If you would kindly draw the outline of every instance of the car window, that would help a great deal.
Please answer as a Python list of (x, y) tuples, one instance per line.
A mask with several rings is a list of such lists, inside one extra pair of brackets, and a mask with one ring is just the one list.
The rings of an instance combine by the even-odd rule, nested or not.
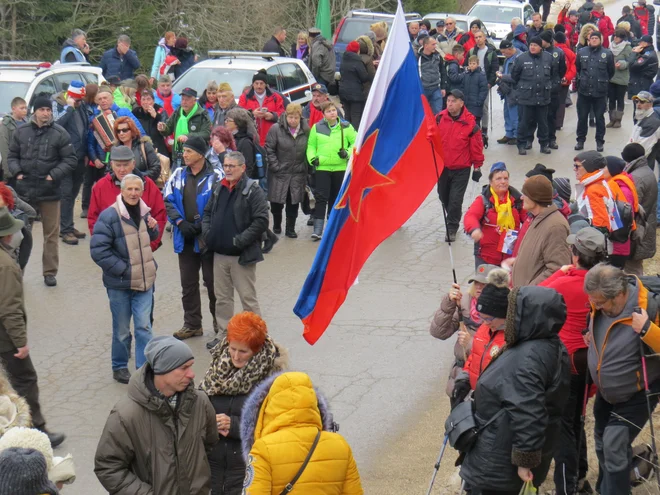
[(98, 75), (95, 73), (82, 72), (82, 76), (85, 84), (98, 84)]
[[(31, 100), (34, 100), (38, 95), (43, 94), (53, 95), (57, 93), (56, 86), (53, 77), (47, 77), (38, 84), (33, 92)], [(31, 105), (33, 101), (31, 101), (30, 104)]]
[(280, 64), (279, 67), (282, 77), (282, 88), (284, 91), (298, 87), (309, 83), (304, 72), (297, 64), (288, 63), (286, 64)]
[(11, 105), (11, 101), (16, 97), (25, 98), (30, 84), (26, 82), (2, 81), (0, 84), (0, 114), (10, 111)]
[(456, 27), (463, 31), (463, 32), (467, 32), (469, 29), (467, 21), (463, 20), (457, 20), (456, 23)]
[(193, 88), (201, 95), (205, 89), (209, 81), (214, 80), (219, 84), (224, 82), (229, 83), (237, 99), (242, 94), (243, 90), (251, 85), (252, 78), (255, 73), (254, 70), (226, 68), (199, 68), (194, 66), (188, 71), (176, 80), (173, 86), (173, 90), (178, 93), (184, 88), (189, 87)]
[(71, 82), (75, 80), (82, 81), (82, 77), (80, 73), (74, 72), (67, 72), (65, 73), (59, 73), (56, 75), (57, 81), (57, 86), (58, 92), (67, 90)]
[(280, 82), (281, 76), (278, 70), (278, 66), (274, 65), (267, 69), (267, 83), (269, 87), (277, 89), (277, 90), (281, 90), (281, 80)]
[[(371, 23), (372, 24), (378, 21), (370, 18), (347, 18), (342, 25), (341, 30), (338, 37), (337, 42), (342, 43), (348, 43), (369, 32)], [(383, 19), (391, 28), (392, 19)]]
[(521, 9), (512, 7), (492, 5), (477, 5), (470, 11), (470, 15), (479, 19), (484, 22), (499, 23), (503, 23), (510, 24), (512, 17), (519, 17)]

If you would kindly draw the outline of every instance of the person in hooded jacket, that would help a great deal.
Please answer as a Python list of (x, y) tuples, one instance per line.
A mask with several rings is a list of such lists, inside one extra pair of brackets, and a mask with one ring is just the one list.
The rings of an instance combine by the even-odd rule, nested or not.
[(366, 100), (364, 85), (372, 81), (374, 76), (370, 77), (366, 67), (360, 55), (360, 44), (356, 41), (351, 41), (347, 46), (342, 58), (342, 62), (340, 70), (341, 78), (341, 83), (339, 89), (339, 95), (344, 111), (346, 118), (353, 126), (357, 130), (361, 120)]
[(444, 61), (446, 75), (445, 80), (445, 84), (446, 96), (454, 90), (458, 90), (462, 91), (464, 71), (464, 58), (465, 52), (463, 46), (459, 44), (455, 44), (452, 49), (451, 54), (447, 54)]
[(520, 24), (514, 29), (513, 34), (513, 38), (512, 42), (513, 46), (521, 52), (525, 52), (528, 51), (527, 36), (527, 32), (524, 25)]
[[(503, 321), (505, 345), (482, 372), (477, 382), (474, 394), (474, 413), (479, 425), (491, 421), (479, 434), (474, 445), (467, 453), (460, 469), (461, 478), (473, 489), (480, 490), (482, 495), (517, 495), (525, 482), (531, 481), (537, 488), (545, 481), (555, 449), (562, 414), (569, 391), (569, 364), (566, 350), (557, 334), (565, 321), (567, 312), (562, 296), (552, 289), (541, 287), (522, 287), (513, 289), (509, 295), (506, 317)], [(477, 309), (499, 313), (501, 304), (481, 303), (482, 293)]]
[(255, 142), (259, 139), (256, 130), (251, 131), (250, 127), (253, 122), (248, 111), (239, 107), (235, 107), (227, 112), (225, 120), (225, 126), (233, 135), (236, 145), (236, 150), (242, 153), (246, 162), (246, 170), (247, 176), (254, 179), (258, 178), (256, 167), (256, 149)]
[(648, 4), (646, 0), (638, 0), (634, 6), (632, 13), (635, 18), (640, 24), (643, 35), (653, 35), (655, 32), (655, 10), (653, 6)]
[(603, 40), (602, 44), (604, 48), (609, 48), (610, 38), (614, 33), (615, 30), (611, 20), (605, 13), (603, 4), (599, 2), (594, 4), (594, 8), (592, 11), (592, 22), (597, 25), (598, 31), (602, 34)]
[(179, 78), (180, 76), (196, 63), (197, 57), (192, 49), (188, 48), (188, 39), (184, 37), (178, 37), (174, 46), (171, 50), (171, 54), (175, 56), (179, 62), (179, 63), (173, 66), (172, 71), (175, 79)]
[(628, 87), (628, 98), (631, 99), (641, 91), (648, 91), (656, 76), (658, 71), (658, 57), (653, 45), (653, 41), (651, 35), (646, 35), (641, 37), (636, 47), (632, 49), (632, 53), (629, 59), (629, 63), (630, 79)]
[(529, 178), (538, 175), (542, 175), (549, 179), (553, 186), (553, 203), (567, 220), (571, 214), (570, 200), (567, 200), (560, 196), (554, 182), (554, 177), (555, 170), (547, 167), (541, 163), (537, 163), (534, 167), (525, 174), (524, 183)]
[(614, 34), (612, 41), (610, 45), (610, 49), (614, 57), (615, 68), (615, 72), (608, 85), (608, 90), (609, 112), (610, 122), (605, 126), (608, 128), (620, 128), (625, 108), (624, 102), (626, 92), (630, 79), (629, 60), (632, 53), (632, 47), (625, 30), (621, 29), (617, 29)]
[(259, 315), (246, 311), (233, 316), (228, 324), (226, 337), (211, 350), (212, 361), (199, 388), (207, 394), (215, 410), (217, 426), (220, 439), (208, 455), (211, 472), (211, 495), (241, 495), (245, 478), (245, 464), (241, 450), (241, 413), (250, 392), (271, 374), (284, 372), (288, 367), (288, 356), (284, 348), (276, 344), (268, 332), (267, 325)]
[(175, 46), (176, 40), (176, 33), (169, 31), (164, 34), (164, 37), (160, 39), (155, 50), (153, 62), (150, 75), (150, 84), (153, 85), (153, 83), (159, 79), (160, 73), (160, 69), (171, 50)]
[(322, 36), (320, 30), (315, 27), (309, 29), (308, 33), (310, 42), (309, 53), (309, 67), (316, 80), (327, 88), (336, 87), (335, 77), (336, 65), (336, 56), (332, 44)]
[(245, 495), (279, 495), (298, 473), (310, 449), (314, 448), (314, 454), (294, 486), (295, 490), (308, 495), (363, 495), (363, 491), (357, 466), (348, 443), (337, 431), (337, 426), (333, 421), (326, 398), (313, 385), (309, 376), (299, 371), (270, 376), (254, 389), (245, 403), (241, 417), (241, 437), (244, 458), (247, 464), (244, 491)]
[(657, 215), (658, 207), (658, 184), (653, 170), (649, 167), (643, 146), (637, 143), (629, 143), (622, 149), (621, 156), (626, 163), (624, 170), (632, 176), (638, 195), (640, 204), (646, 214), (646, 227), (633, 238), (633, 243), (631, 257), (626, 261), (624, 269), (628, 273), (640, 276), (644, 275), (643, 260), (654, 258), (656, 251), (656, 229), (658, 222)]

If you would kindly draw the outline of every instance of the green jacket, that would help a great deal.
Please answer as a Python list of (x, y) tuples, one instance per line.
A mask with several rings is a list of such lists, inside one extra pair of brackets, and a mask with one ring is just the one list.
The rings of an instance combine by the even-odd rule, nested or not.
[(2, 169), (4, 172), (4, 180), (6, 181), (10, 177), (8, 166), (9, 145), (12, 136), (17, 126), (26, 122), (24, 121), (18, 122), (10, 115), (5, 115), (0, 123), (0, 161), (2, 165)]
[(22, 273), (16, 261), (9, 252), (8, 248), (0, 242), (0, 301), (3, 301), (0, 305), (0, 353), (15, 352), (17, 348), (24, 347), (27, 343), (26, 315), (23, 292)]
[[(614, 76), (611, 78), (610, 82), (614, 84), (625, 86), (629, 85), (630, 74), (629, 70), (628, 59), (632, 52), (631, 44), (627, 41), (623, 41), (622, 44), (625, 44), (622, 50), (616, 55), (614, 57), (614, 64), (619, 63), (621, 67), (615, 68)], [(612, 41), (610, 49), (616, 48), (616, 46)], [(613, 56), (616, 50), (612, 50)]]
[(117, 87), (114, 91), (113, 96), (113, 100), (115, 104), (121, 108), (125, 108), (129, 110), (132, 110), (132, 106), (128, 103), (127, 103), (123, 94), (119, 88)]
[[(338, 152), (343, 147), (347, 152), (350, 158), (356, 138), (356, 132), (350, 123), (343, 121), (331, 128), (326, 120), (324, 119), (314, 125), (310, 132), (306, 153), (308, 161), (311, 163), (314, 158), (318, 158), (319, 162), (317, 170), (333, 172), (346, 170), (348, 159), (343, 159), (339, 157)], [(342, 132), (343, 134), (343, 144), (342, 141)]]
[[(197, 110), (193, 116), (188, 121), (189, 130), (188, 137), (197, 136), (203, 138), (207, 143), (210, 139), (211, 129), (211, 120), (207, 111), (200, 105), (198, 105)], [(165, 136), (168, 136), (174, 133), (176, 129), (178, 120), (183, 112), (183, 107), (179, 107), (166, 122), (166, 129), (160, 132)]]

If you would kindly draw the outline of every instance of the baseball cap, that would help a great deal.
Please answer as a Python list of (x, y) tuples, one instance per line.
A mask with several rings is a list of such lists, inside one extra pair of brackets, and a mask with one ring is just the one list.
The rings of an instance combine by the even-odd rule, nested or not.
[(121, 80), (119, 76), (115, 75), (111, 75), (113, 76), (110, 76), (106, 79), (108, 84), (117, 86), (121, 84)]
[(512, 42), (510, 40), (504, 39), (500, 44), (500, 49), (505, 49), (512, 48), (513, 46)]
[(652, 45), (653, 43), (653, 39), (651, 35), (645, 35), (641, 37), (639, 41), (641, 42), (645, 42)]
[(570, 245), (574, 245), (579, 252), (586, 255), (601, 254), (606, 252), (606, 241), (603, 233), (592, 227), (584, 227), (575, 234), (569, 235), (566, 242)]
[(568, 13), (569, 18), (571, 16), (577, 16), (579, 15), (577, 10), (570, 10)]
[(441, 19), (436, 22), (436, 27), (444, 27), (445, 25), (445, 20)]
[(468, 284), (475, 282), (475, 281), (481, 283), (486, 284), (488, 275), (492, 270), (500, 268), (498, 266), (490, 264), (482, 264), (477, 267), (474, 275), (468, 280)]
[(327, 94), (329, 92), (328, 91), (325, 85), (321, 83), (317, 83), (313, 85), (312, 84), (311, 90), (312, 92), (317, 91), (323, 94)]
[(459, 89), (455, 89), (451, 91), (450, 90), (449, 95), (453, 96), (458, 99), (460, 99), (464, 101), (465, 99), (464, 93), (460, 90)]
[(192, 88), (188, 87), (187, 87), (183, 89), (180, 94), (183, 96), (188, 96), (197, 98), (198, 94), (197, 91)]
[(636, 95), (632, 97), (633, 101), (650, 102), (654, 102), (654, 97), (647, 91), (641, 91)]

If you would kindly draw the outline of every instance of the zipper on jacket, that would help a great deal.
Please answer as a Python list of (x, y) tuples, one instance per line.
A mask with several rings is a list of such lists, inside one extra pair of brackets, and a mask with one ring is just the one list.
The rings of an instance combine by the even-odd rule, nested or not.
[[(144, 258), (142, 252), (142, 248), (140, 236), (140, 230), (138, 226), (137, 231), (138, 244), (140, 253), (141, 261), (142, 274), (143, 278), (143, 283), (145, 291), (146, 291), (146, 275), (144, 265)], [(145, 228), (147, 228), (146, 221), (146, 220), (142, 219), (145, 223)], [(130, 260), (130, 254), (129, 256), (129, 262)]]
[[(595, 350), (598, 357), (597, 368), (597, 374), (600, 385), (599, 389), (602, 389), (601, 368), (602, 362), (604, 355), (607, 342), (609, 338), (610, 332), (615, 325), (621, 323), (630, 318), (624, 318), (615, 321), (611, 324), (606, 333), (605, 338), (603, 342), (602, 349), (602, 355), (598, 350), (595, 340), (595, 335), (592, 334), (591, 342), (593, 345)], [(595, 322), (591, 324), (595, 327)]]

